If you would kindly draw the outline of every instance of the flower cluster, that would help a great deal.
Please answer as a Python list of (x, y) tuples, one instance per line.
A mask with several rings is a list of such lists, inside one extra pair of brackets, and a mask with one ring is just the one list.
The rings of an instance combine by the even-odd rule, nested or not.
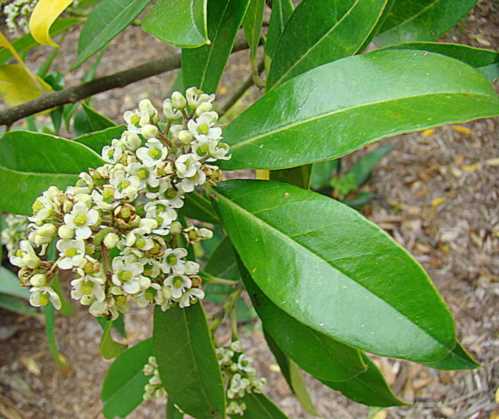
[(147, 363), (143, 369), (144, 375), (150, 377), (149, 382), (145, 385), (143, 399), (146, 400), (154, 399), (158, 399), (162, 398), (166, 396), (166, 392), (162, 385), (159, 373), (157, 362), (155, 356), (150, 356)]
[[(64, 192), (52, 186), (34, 202), (27, 240), (20, 241), (19, 248), (11, 255), (10, 262), (20, 268), (19, 275), (22, 284), (30, 287), (33, 305), (40, 306), (51, 302), (56, 308), (60, 306), (59, 298), (49, 285), (55, 269), (70, 270), (75, 274), (71, 284), (71, 296), (87, 307), (92, 315), (115, 318), (126, 311), (132, 301), (143, 307), (153, 303), (165, 310), (174, 304), (186, 307), (204, 297), (198, 263), (188, 259), (187, 245), (212, 237), (211, 230), (183, 223), (177, 213), (184, 204), (184, 196), (198, 187), (216, 184), (221, 178), (221, 171), (213, 163), (220, 159), (228, 159), (229, 147), (222, 142), (222, 129), (217, 126), (218, 114), (212, 110), (214, 95), (207, 95), (195, 88), (189, 88), (185, 96), (177, 92), (163, 102), (163, 118), (149, 100), (141, 100), (138, 109), (124, 113), (128, 127), (121, 137), (102, 150), (103, 166), (81, 174), (75, 186), (69, 187)], [(43, 260), (49, 245), (55, 240), (58, 257), (54, 261)]]
[(229, 346), (217, 348), (216, 352), (219, 364), (221, 368), (225, 383), (227, 383), (227, 397), (229, 401), (227, 408), (227, 415), (243, 415), (246, 409), (246, 405), (242, 400), (246, 394), (253, 393), (261, 393), (266, 381), (264, 378), (258, 378), (253, 363), (252, 359), (242, 352), (240, 341), (233, 341)]
[(4, 219), (5, 224), (1, 232), (1, 241), (7, 248), (9, 254), (15, 254), (19, 248), (19, 245), (22, 240), (27, 237), (28, 223), (28, 217), (20, 215), (8, 214)]

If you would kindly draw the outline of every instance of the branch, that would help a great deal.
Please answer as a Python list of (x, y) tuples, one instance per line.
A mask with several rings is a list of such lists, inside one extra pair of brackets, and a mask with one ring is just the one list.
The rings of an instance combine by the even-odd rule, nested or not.
[[(43, 95), (36, 99), (8, 109), (0, 113), (0, 125), (10, 126), (17, 121), (21, 119), (52, 108), (71, 103), (75, 103), (86, 98), (105, 91), (123, 87), (144, 79), (180, 68), (181, 60), (180, 54), (174, 55), (151, 61), (141, 65), (87, 82), (77, 86), (72, 87), (59, 91)], [(241, 51), (248, 48), (247, 43), (239, 38), (234, 45), (233, 52)]]

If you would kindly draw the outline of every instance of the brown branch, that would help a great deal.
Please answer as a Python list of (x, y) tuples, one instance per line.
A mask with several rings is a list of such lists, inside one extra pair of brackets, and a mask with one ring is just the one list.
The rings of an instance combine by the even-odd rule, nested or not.
[[(180, 68), (181, 58), (179, 53), (174, 55), (151, 61), (141, 65), (87, 82), (77, 86), (72, 87), (59, 91), (43, 95), (36, 99), (14, 107), (9, 108), (0, 113), (0, 125), (10, 126), (18, 120), (55, 107), (71, 103), (75, 103), (86, 98), (105, 91), (124, 87), (128, 85), (147, 78)], [(248, 48), (247, 42), (238, 38), (232, 52), (243, 50)]]

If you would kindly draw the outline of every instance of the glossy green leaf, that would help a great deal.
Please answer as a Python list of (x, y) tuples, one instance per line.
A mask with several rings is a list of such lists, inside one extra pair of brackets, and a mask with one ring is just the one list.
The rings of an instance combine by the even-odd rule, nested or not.
[(24, 299), (29, 299), (29, 292), (27, 288), (21, 287), (19, 280), (16, 274), (2, 266), (0, 266), (0, 293)]
[(350, 380), (341, 382), (330, 382), (322, 381), (323, 384), (341, 393), (350, 399), (369, 406), (385, 407), (405, 405), (406, 404), (397, 397), (386, 382), (382, 374), (373, 362), (365, 355), (363, 355), (364, 360), (368, 367), (367, 371)]
[(250, 1), (248, 0), (228, 0), (224, 1), (210, 1), (208, 4), (208, 34), (212, 44), (194, 49), (182, 49), (182, 71), (184, 88), (195, 86), (206, 92), (211, 93), (215, 92), (227, 61), (234, 44), (236, 34), (241, 24)]
[(216, 202), (225, 228), (245, 266), (260, 289), (275, 305), (300, 322), (341, 342), (376, 354), (425, 362), (440, 360), (455, 346), (455, 334), (452, 316), (421, 265), (381, 229), (350, 208), (330, 198), (283, 183), (268, 181), (227, 181), (217, 188)]
[(106, 418), (124, 417), (134, 410), (138, 406), (143, 402), (144, 386), (148, 383), (149, 377), (144, 376), (143, 369), (149, 358), (152, 354), (152, 339), (147, 339), (128, 349), (115, 359), (109, 368), (103, 382), (101, 393), (101, 398), (104, 405), (103, 412)]
[(250, 48), (250, 55), (253, 60), (256, 56), (257, 49), (259, 44), (262, 30), (263, 20), (263, 15), (265, 4), (265, 0), (250, 0), (250, 4), (246, 13), (243, 24), (246, 39)]
[(476, 4), (477, 0), (396, 0), (383, 26), (380, 30), (380, 34), (374, 39), (375, 45), (387, 45), (410, 41), (429, 41), (437, 39), (451, 28), (468, 13), (469, 10)]
[(386, 5), (387, 0), (303, 0), (298, 6), (290, 18), (278, 43), (273, 56), (267, 83), (268, 87), (275, 86), (295, 76), (322, 65), (356, 53), (363, 45), (378, 21)]
[(272, 0), (272, 10), (265, 46), (265, 53), (270, 60), (273, 57), (276, 46), (283, 31), (289, 19), (293, 12), (294, 7), (292, 1), (293, 0)]
[(241, 419), (287, 419), (287, 416), (270, 400), (262, 394), (250, 393), (245, 396), (241, 401), (246, 405), (246, 409), (244, 413), (241, 417)]
[(188, 308), (173, 307), (164, 312), (159, 308), (155, 308), (153, 341), (154, 353), (157, 359), (162, 383), (167, 392), (183, 411), (195, 417), (208, 418), (224, 418), (225, 412), (225, 397), (221, 374), (216, 357), (211, 336), (208, 327), (202, 305), (198, 303)]
[(37, 312), (35, 308), (27, 304), (26, 301), (12, 295), (4, 294), (0, 292), (0, 309), (4, 309), (21, 315), (28, 316), (33, 316), (37, 314)]
[(443, 370), (453, 370), (474, 369), (480, 367), (478, 363), (461, 344), (457, 343), (457, 344), (453, 351), (448, 354), (445, 358), (439, 361), (432, 363), (427, 363), (426, 365), (432, 368)]
[(86, 104), (82, 104), (82, 110), (77, 113), (74, 119), (74, 130), (76, 135), (80, 136), (86, 134), (91, 133), (113, 127), (116, 127), (116, 124), (108, 118)]
[(56, 186), (62, 189), (75, 183), (80, 173), (91, 167), (95, 168), (100, 166), (104, 163), (95, 152), (85, 146), (72, 141), (46, 134), (26, 131), (12, 131), (5, 134), (0, 140), (0, 182), (2, 186), (2, 194), (0, 194), (0, 211), (31, 215), (33, 201), (43, 192), (51, 186)]
[[(31, 34), (27, 34), (11, 42), (16, 51), (20, 54), (25, 54), (33, 48), (39, 45), (33, 38)], [(75, 25), (81, 21), (79, 19), (69, 18), (65, 18), (63, 19), (59, 19), (51, 26), (50, 33), (52, 37), (64, 32)], [(0, 64), (4, 64), (8, 62), (12, 57), (11, 53), (6, 49), (0, 49)]]
[(89, 58), (102, 49), (131, 23), (142, 11), (151, 0), (107, 0), (99, 3), (90, 13), (80, 34), (77, 59), (75, 66), (79, 66)]
[(312, 402), (302, 375), (297, 365), (285, 355), (268, 334), (265, 334), (265, 339), (279, 366), (280, 370), (287, 382), (289, 387), (305, 411), (313, 416), (319, 416)]
[(475, 119), (499, 115), (499, 99), (491, 85), (478, 71), (454, 59), (424, 51), (385, 50), (364, 55), (346, 58), (309, 71), (292, 79), (268, 93), (231, 123), (224, 131), (225, 141), (231, 144), (232, 158), (221, 165), (225, 169), (257, 168), (262, 169), (283, 169), (340, 157), (381, 138), (445, 124), (469, 121)]
[(155, 36), (163, 42), (169, 43), (181, 48), (191, 48), (198, 47), (205, 44), (209, 44), (207, 25), (207, 0), (158, 0), (144, 20), (142, 24), (143, 29)]
[(126, 130), (126, 126), (113, 126), (97, 131), (88, 133), (75, 138), (74, 141), (83, 144), (92, 149), (97, 153), (100, 154), (104, 146), (110, 145), (113, 139), (119, 139), (124, 131)]
[(188, 194), (185, 198), (184, 205), (181, 209), (180, 212), (183, 216), (205, 222), (213, 224), (218, 224), (220, 221), (216, 212), (213, 208), (211, 204), (210, 200), (200, 193), (194, 192), (195, 193)]
[(260, 290), (244, 267), (240, 265), (241, 275), (254, 307), (262, 321), (263, 327), (267, 335), (271, 337), (286, 355), (292, 359), (303, 369), (315, 377), (327, 380), (336, 381), (347, 380), (365, 371), (366, 366), (361, 357), (360, 351), (345, 345), (299, 322), (277, 306)]
[(115, 358), (126, 350), (127, 346), (115, 341), (112, 336), (111, 332), (113, 327), (113, 320), (108, 320), (104, 326), (100, 344), (100, 352), (103, 358), (108, 360)]
[(240, 274), (234, 251), (229, 239), (227, 237), (222, 240), (217, 248), (213, 252), (205, 268), (206, 272), (216, 277), (235, 280), (236, 281), (240, 279)]
[(447, 56), (461, 61), (477, 69), (485, 75), (490, 80), (494, 80), (498, 77), (499, 69), (499, 53), (492, 50), (476, 48), (467, 45), (447, 43), (427, 42), (409, 42), (391, 46), (387, 48), (394, 49), (399, 49), (422, 50)]

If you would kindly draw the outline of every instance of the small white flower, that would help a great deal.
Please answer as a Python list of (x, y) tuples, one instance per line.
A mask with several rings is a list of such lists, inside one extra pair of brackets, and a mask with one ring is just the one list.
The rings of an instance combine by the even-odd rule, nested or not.
[(177, 170), (177, 176), (180, 178), (190, 178), (196, 175), (198, 171), (201, 167), (201, 163), (200, 163), (197, 155), (190, 153), (188, 154), (184, 154), (177, 158), (175, 162), (175, 166)]
[(215, 95), (211, 95), (204, 93), (199, 89), (195, 87), (191, 87), (186, 90), (186, 96), (188, 105), (190, 109), (194, 110), (202, 103), (211, 103), (215, 99)]
[(71, 291), (71, 297), (76, 300), (79, 300), (82, 305), (90, 305), (96, 301), (101, 302), (105, 302), (105, 290), (104, 286), (106, 281), (104, 277), (95, 275), (85, 275), (82, 270), (78, 270), (80, 277), (71, 281), (72, 290)]
[(127, 172), (138, 179), (141, 187), (145, 187), (147, 185), (153, 187), (158, 187), (160, 182), (159, 178), (156, 175), (155, 171), (150, 167), (146, 167), (145, 165), (138, 163), (131, 163), (127, 168)]
[(119, 204), (115, 200), (115, 192), (114, 188), (110, 185), (104, 185), (102, 192), (94, 190), (91, 195), (96, 208), (108, 211), (113, 209)]
[(105, 237), (103, 241), (104, 246), (109, 249), (111, 249), (117, 246), (119, 242), (120, 238), (116, 233), (110, 232)]
[(85, 245), (83, 240), (68, 240), (64, 239), (58, 241), (56, 246), (60, 253), (61, 259), (57, 262), (58, 266), (62, 269), (71, 269), (74, 267), (79, 267), (84, 260), (85, 252)]
[(165, 99), (163, 103), (163, 114), (165, 115), (166, 119), (171, 121), (176, 120), (182, 117), (182, 113), (173, 106), (171, 99)]
[(202, 170), (198, 170), (193, 177), (185, 177), (176, 185), (179, 190), (184, 193), (189, 193), (194, 191), (195, 187), (202, 185), (206, 182), (206, 174)]
[(179, 274), (180, 275), (171, 275), (166, 278), (163, 285), (170, 287), (172, 296), (175, 299), (179, 299), (186, 290), (192, 286), (192, 281), (188, 276)]
[(139, 136), (135, 133), (134, 132), (124, 131), (122, 135), (121, 140), (127, 149), (134, 151), (142, 145), (142, 141)]
[(184, 273), (185, 269), (184, 264), (185, 266), (184, 258), (189, 254), (185, 248), (177, 248), (175, 249), (167, 249), (164, 256), (163, 260), (163, 264), (161, 265), (163, 272), (168, 274), (171, 273)]
[(47, 286), (43, 287), (32, 287), (30, 290), (30, 295), (29, 300), (31, 305), (37, 307), (46, 306), (49, 302), (53, 305), (55, 309), (59, 310), (61, 307), (61, 301), (59, 295), (50, 287)]
[(102, 159), (107, 162), (112, 164), (117, 163), (121, 159), (123, 155), (123, 150), (121, 140), (113, 139), (110, 146), (104, 146), (101, 153)]
[(216, 121), (215, 117), (211, 114), (217, 115), (215, 112), (211, 113), (212, 112), (201, 115), (197, 120), (189, 120), (188, 124), (188, 128), (190, 132), (194, 135), (197, 140), (204, 141), (212, 141), (220, 139), (222, 134), (222, 131), (220, 127), (215, 126)]
[(145, 285), (143, 279), (147, 279), (141, 276), (143, 269), (143, 265), (135, 261), (131, 258), (119, 257), (114, 257), (112, 264), (113, 273), (112, 280), (115, 285), (122, 287), (127, 294), (137, 294), (143, 287)]
[(128, 233), (126, 238), (125, 245), (129, 247), (134, 247), (140, 251), (143, 252), (147, 251), (153, 248), (154, 244), (153, 240), (145, 235), (145, 231), (139, 228), (137, 228)]
[(136, 152), (138, 159), (147, 167), (153, 167), (161, 161), (167, 157), (168, 151), (166, 147), (156, 138), (150, 138), (147, 142), (145, 147), (139, 148)]
[(98, 211), (94, 209), (89, 209), (83, 202), (79, 202), (74, 205), (73, 209), (70, 214), (66, 214), (64, 217), (64, 221), (66, 225), (74, 230), (75, 232), (76, 239), (82, 240), (90, 237), (92, 233), (91, 227), (96, 225), (99, 220), (99, 215)]
[(110, 180), (111, 185), (113, 186), (115, 191), (114, 194), (117, 199), (128, 199), (132, 201), (136, 199), (139, 192), (140, 186), (140, 182), (137, 177), (128, 175), (125, 168), (119, 164), (112, 170)]
[(189, 288), (180, 298), (179, 303), (179, 307), (184, 308), (188, 307), (192, 304), (204, 298), (205, 294), (203, 290), (199, 288)]
[(40, 264), (40, 260), (33, 248), (31, 244), (28, 240), (22, 240), (19, 244), (19, 248), (15, 254), (10, 256), (10, 260), (11, 264), (20, 268), (25, 268), (36, 269)]

